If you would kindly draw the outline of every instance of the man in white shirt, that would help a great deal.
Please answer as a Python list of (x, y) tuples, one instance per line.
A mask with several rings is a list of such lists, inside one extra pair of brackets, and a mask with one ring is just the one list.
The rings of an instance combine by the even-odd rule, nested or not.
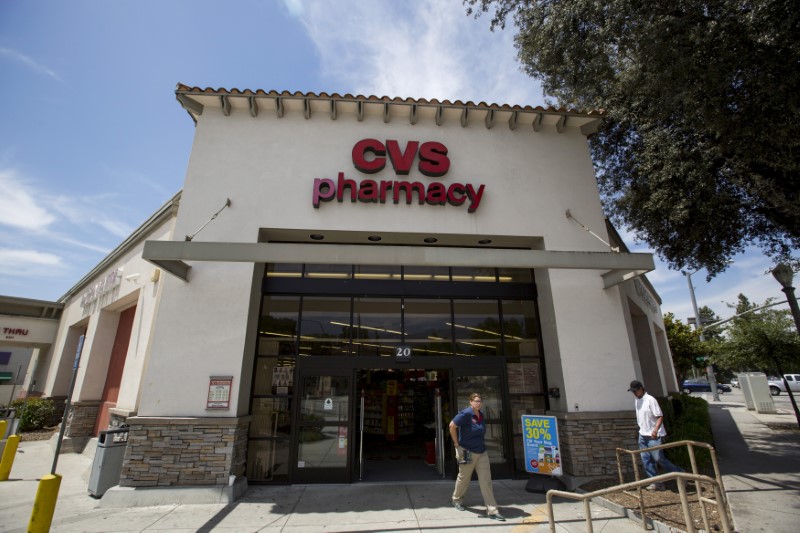
[[(636, 396), (635, 404), (636, 414), (639, 431), (638, 441), (639, 449), (643, 449), (661, 445), (666, 433), (663, 423), (663, 414), (656, 399), (647, 393), (639, 380), (633, 380), (628, 390)], [(653, 477), (657, 475), (657, 465), (661, 465), (663, 469), (669, 472), (683, 472), (684, 470), (667, 459), (662, 449), (641, 453), (641, 458), (647, 477)], [(647, 486), (647, 490), (664, 490), (664, 485), (660, 483)]]

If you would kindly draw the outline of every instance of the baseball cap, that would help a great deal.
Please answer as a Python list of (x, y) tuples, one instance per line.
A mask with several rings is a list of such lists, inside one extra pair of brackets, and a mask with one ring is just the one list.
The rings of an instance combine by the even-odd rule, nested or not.
[(637, 380), (633, 380), (630, 384), (630, 389), (629, 387), (628, 391), (633, 392), (639, 389), (640, 389), (644, 388), (641, 382)]

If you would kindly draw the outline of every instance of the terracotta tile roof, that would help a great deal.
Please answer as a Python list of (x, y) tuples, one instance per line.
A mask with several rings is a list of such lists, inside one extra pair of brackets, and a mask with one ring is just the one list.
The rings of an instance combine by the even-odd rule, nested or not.
[(354, 95), (350, 94), (252, 90), (201, 88), (178, 84), (175, 92), (176, 98), (196, 123), (207, 106), (219, 108), (226, 116), (244, 111), (255, 117), (262, 111), (271, 108), (280, 118), (287, 112), (302, 112), (307, 120), (320, 112), (328, 113), (333, 121), (338, 117), (340, 107), (348, 113), (354, 113), (359, 122), (382, 112), (384, 122), (390, 122), (398, 111), (407, 112), (409, 123), (416, 124), (420, 119), (433, 120), (438, 127), (447, 122), (458, 121), (463, 128), (482, 119), (487, 130), (506, 121), (511, 130), (530, 125), (534, 131), (555, 128), (558, 133), (579, 129), (583, 135), (589, 136), (595, 133), (606, 115), (604, 110), (585, 111), (569, 108), (480, 103), (446, 100)]
[(592, 110), (588, 111), (561, 107), (524, 106), (481, 102), (477, 103), (470, 101), (465, 102), (458, 100), (418, 99), (370, 95), (370, 96), (322, 92), (318, 93), (310, 92), (270, 91), (232, 88), (232, 89), (205, 87), (207, 88), (192, 87), (178, 82), (176, 89), (176, 94), (190, 95), (221, 96), (240, 96), (304, 98), (327, 100), (360, 101), (371, 103), (415, 104), (429, 106), (464, 107), (510, 111), (581, 116), (586, 117), (602, 118), (606, 116), (605, 110)]

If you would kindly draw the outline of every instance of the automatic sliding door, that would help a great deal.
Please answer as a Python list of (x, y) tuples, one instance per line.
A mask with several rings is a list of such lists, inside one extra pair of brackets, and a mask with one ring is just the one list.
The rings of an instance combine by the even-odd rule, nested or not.
[(511, 478), (510, 444), (508, 436), (504, 403), (504, 392), (503, 368), (497, 367), (488, 369), (474, 370), (456, 370), (455, 387), (455, 393), (456, 409), (460, 410), (469, 405), (469, 395), (474, 392), (481, 394), (482, 404), (481, 409), (486, 419), (486, 443), (492, 470), (492, 476), (496, 478)]
[(351, 406), (351, 376), (315, 373), (301, 376), (298, 404), (298, 418), (296, 427), (297, 441), (297, 459), (295, 464), (293, 479), (294, 483), (349, 483), (349, 448), (351, 440), (349, 436), (349, 425)]

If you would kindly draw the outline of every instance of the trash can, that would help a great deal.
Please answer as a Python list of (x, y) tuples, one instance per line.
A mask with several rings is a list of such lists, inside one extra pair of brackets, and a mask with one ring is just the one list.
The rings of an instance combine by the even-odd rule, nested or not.
[(125, 426), (100, 432), (96, 451), (90, 475), (88, 490), (93, 497), (100, 498), (110, 488), (119, 484), (120, 477), (123, 460), (128, 438), (129, 427)]

